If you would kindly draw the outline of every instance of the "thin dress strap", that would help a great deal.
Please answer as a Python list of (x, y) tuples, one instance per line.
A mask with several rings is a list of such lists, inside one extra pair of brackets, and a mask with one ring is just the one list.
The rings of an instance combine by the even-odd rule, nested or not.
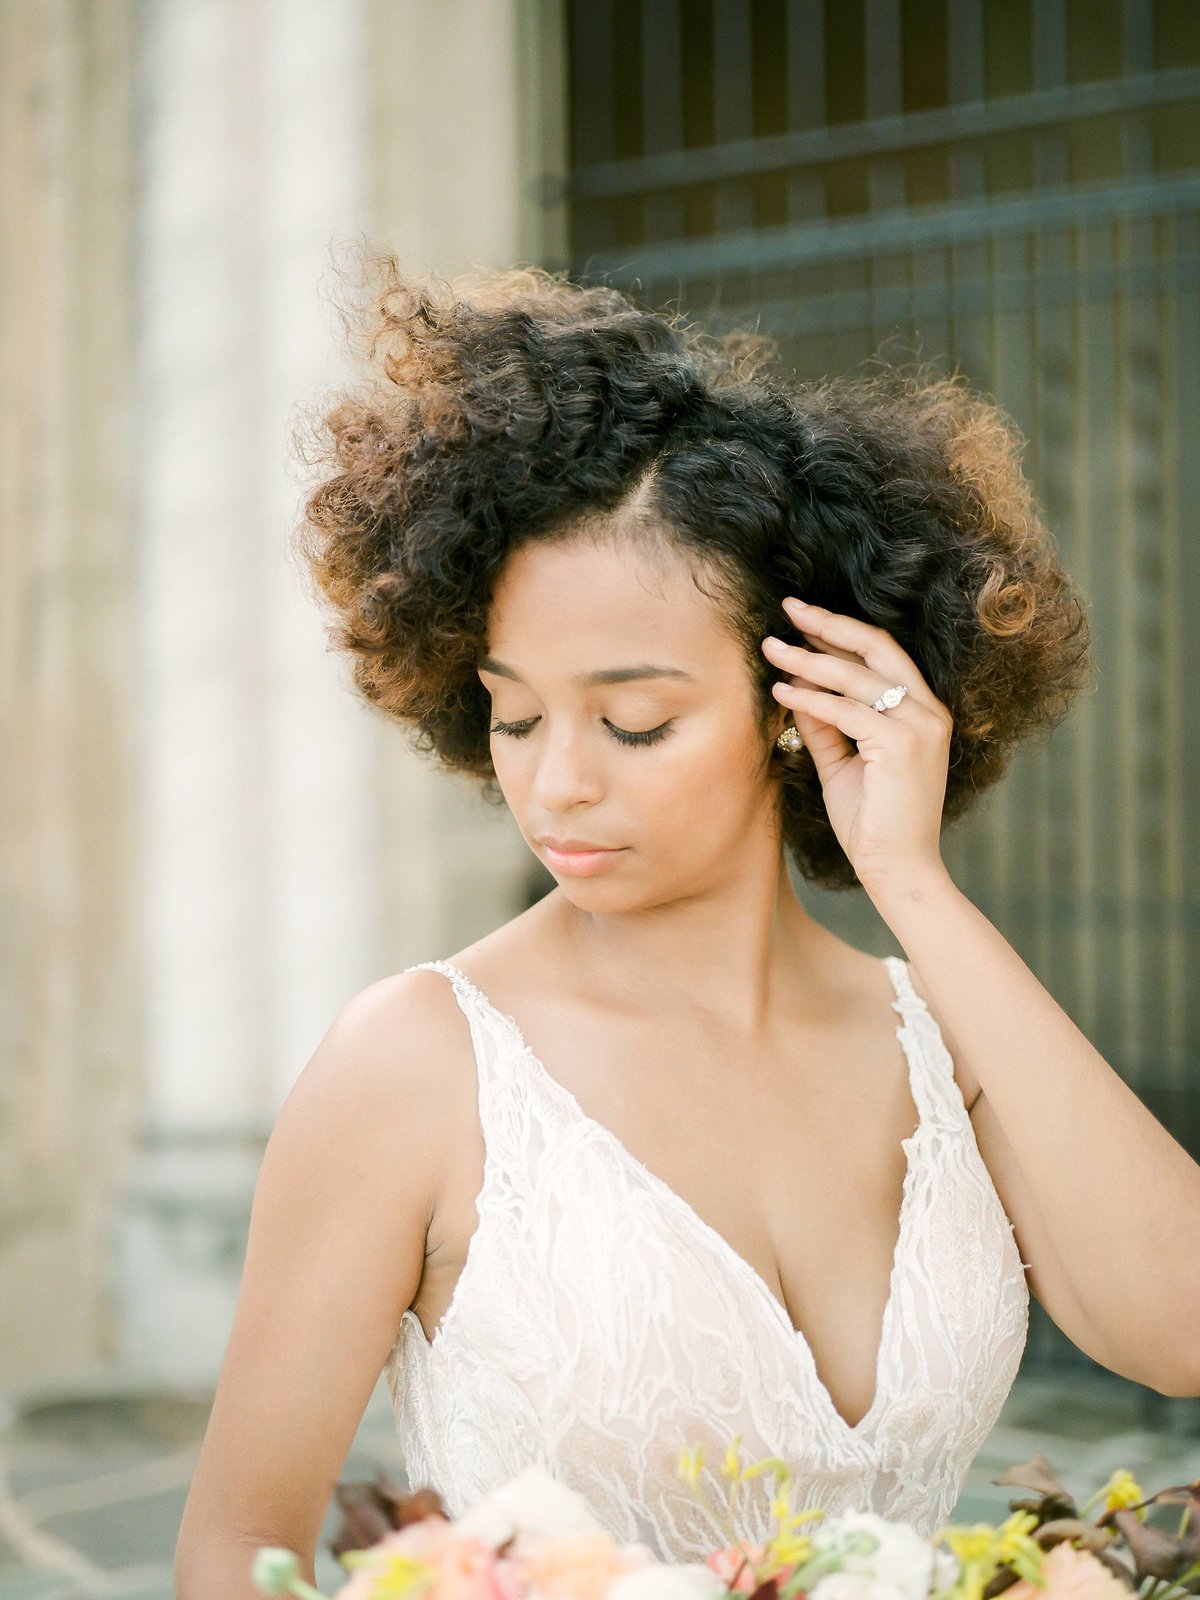
[(430, 959), (403, 969), (407, 971), (428, 969), (440, 971), (451, 980), (456, 996), (465, 1013), (469, 1008), (463, 1002), (463, 996), (475, 990), (475, 987), (463, 972), (452, 963), (445, 959)]
[(485, 1143), (489, 1141), (495, 1114), (496, 1092), (501, 1082), (509, 1076), (504, 1064), (511, 1055), (514, 1041), (513, 1030), (504, 1025), (510, 1021), (497, 1011), (468, 976), (448, 960), (438, 959), (413, 964), (404, 971), (428, 969), (442, 973), (451, 983), (455, 998), (468, 1023), (476, 1062), (480, 1117)]
[(935, 1018), (913, 985), (908, 964), (902, 957), (888, 956), (883, 958), (896, 993), (891, 1007), (903, 1019), (896, 1031), (910, 1057), (915, 1081), (920, 1085), (925, 1103), (920, 1109), (946, 1131), (960, 1132), (966, 1117), (966, 1108), (954, 1074), (954, 1063)]

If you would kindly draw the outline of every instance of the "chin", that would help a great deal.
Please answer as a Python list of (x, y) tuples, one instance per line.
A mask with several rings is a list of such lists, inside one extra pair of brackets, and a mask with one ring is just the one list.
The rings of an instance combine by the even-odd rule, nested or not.
[(628, 883), (620, 884), (606, 880), (602, 874), (595, 877), (559, 876), (553, 874), (558, 893), (572, 904), (590, 913), (618, 914), (643, 909), (648, 902), (644, 888), (635, 888)]
[(586, 880), (565, 880), (559, 881), (559, 891), (580, 911), (595, 915), (615, 916), (640, 914), (666, 909), (689, 898), (688, 891), (675, 885), (629, 887)]

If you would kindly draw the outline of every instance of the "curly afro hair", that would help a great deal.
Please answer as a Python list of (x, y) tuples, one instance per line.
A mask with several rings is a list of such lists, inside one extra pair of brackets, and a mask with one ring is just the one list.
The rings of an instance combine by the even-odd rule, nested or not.
[[(791, 593), (886, 628), (910, 654), (954, 720), (943, 820), (957, 818), (1001, 775), (1018, 740), (1059, 723), (1087, 676), (1090, 632), (1086, 608), (1063, 571), (1019, 463), (1024, 443), (1011, 419), (953, 375), (928, 378), (893, 367), (805, 384), (771, 375), (774, 341), (744, 332), (712, 337), (675, 315), (642, 309), (613, 287), (582, 287), (540, 267), (478, 268), (451, 280), (405, 277), (389, 251), (370, 262), (371, 291), (353, 316), (370, 379), (327, 400), (301, 453), (323, 468), (308, 493), (295, 538), (316, 592), (332, 608), (331, 647), (350, 653), (355, 685), (367, 700), (408, 727), (414, 748), (477, 780), (488, 800), (502, 801), (490, 755), (489, 697), (478, 677), (493, 581), (508, 555), (527, 540), (567, 538), (636, 504), (635, 535), (674, 546), (717, 582), (713, 593), (757, 683), (763, 733), (778, 709), (769, 685), (783, 676), (761, 653), (767, 632), (800, 643), (779, 605)], [(800, 874), (825, 888), (852, 888), (859, 882), (829, 823), (811, 757), (782, 758), (768, 739), (767, 768), (777, 777), (783, 842)]]

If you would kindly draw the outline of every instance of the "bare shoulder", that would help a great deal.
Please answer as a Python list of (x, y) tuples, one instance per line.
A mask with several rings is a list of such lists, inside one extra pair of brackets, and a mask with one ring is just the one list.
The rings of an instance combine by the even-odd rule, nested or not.
[[(277, 1125), (292, 1117), (332, 1118), (335, 1125), (353, 1126), (361, 1137), (370, 1140), (372, 1129), (395, 1136), (395, 1118), (402, 1117), (408, 1128), (422, 1124), (421, 1150), (427, 1149), (443, 1123), (436, 1110), (450, 1080), (463, 1076), (472, 1059), (468, 1028), (445, 975), (425, 969), (404, 971), (374, 981), (353, 995), (340, 1009), (294, 1083), (282, 1107)], [(420, 1117), (423, 1109), (433, 1113), (427, 1120)]]
[[(308, 1228), (329, 1238), (371, 1225), (379, 1240), (389, 1240), (390, 1260), (409, 1262), (409, 1276), (423, 1258), (427, 1229), (436, 1209), (445, 1150), (453, 1133), (457, 1085), (474, 1076), (469, 1031), (446, 977), (428, 969), (396, 973), (365, 986), (341, 1007), (294, 1082), (279, 1111), (265, 1151), (255, 1201), (261, 1219), (272, 1227)], [(415, 1281), (395, 1280), (391, 1286), (415, 1288)]]
[(205, 1566), (212, 1548), (249, 1537), (312, 1555), (333, 1483), (421, 1281), (445, 1151), (458, 1126), (454, 1085), (466, 1083), (473, 1060), (467, 1026), (444, 975), (420, 969), (370, 983), (343, 1005), (297, 1077), (275, 1121), (255, 1187), (241, 1287), (211, 1414), (180, 1527), (175, 1578), (182, 1593), (212, 1587)]
[(443, 973), (426, 968), (411, 968), (371, 982), (348, 1000), (334, 1019), (322, 1043), (344, 1068), (356, 1064), (367, 1079), (382, 1070), (389, 1088), (394, 1087), (396, 1070), (404, 1073), (406, 1088), (418, 1089), (428, 1080), (443, 1081), (448, 1057), (463, 1057), (462, 1045), (469, 1040), (466, 1021), (454, 995), (453, 985)]
[(917, 970), (911, 963), (907, 963), (909, 975), (914, 989), (935, 1020), (954, 1065), (954, 1075), (965, 1104), (970, 1111), (974, 1111), (981, 1091), (981, 1086), (966, 1060), (963, 1052), (937, 1013)]

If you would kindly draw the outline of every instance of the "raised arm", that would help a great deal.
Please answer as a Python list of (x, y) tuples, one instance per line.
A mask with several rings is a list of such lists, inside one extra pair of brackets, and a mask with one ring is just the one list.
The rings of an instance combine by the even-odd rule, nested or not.
[(958, 889), (941, 857), (940, 841), (954, 719), (897, 640), (881, 627), (788, 597), (782, 606), (807, 642), (804, 648), (768, 639), (762, 646), (772, 661), (798, 674), (771, 690), (792, 712), (817, 771), (830, 822), (863, 887), (923, 981), (925, 997), (959, 1069), (983, 1091), (972, 1105), (977, 1140), (1030, 1267), (1033, 1290), (1058, 1325), (1089, 1355), (1116, 1372), (1171, 1396), (1200, 1396), (1200, 1165), (1155, 1117), (1064, 1011), (985, 915)]
[(177, 1600), (247, 1600), (258, 1595), (249, 1574), (259, 1544), (286, 1546), (299, 1554), (310, 1583), (321, 1525), (361, 1417), (420, 1282), (445, 1137), (446, 1073), (456, 1070), (453, 995), (438, 974), (421, 969), (383, 979), (360, 992), (339, 1013), (286, 1097), (268, 1143), (256, 1186), (238, 1302), (208, 1425), (178, 1532), (174, 1568)]

